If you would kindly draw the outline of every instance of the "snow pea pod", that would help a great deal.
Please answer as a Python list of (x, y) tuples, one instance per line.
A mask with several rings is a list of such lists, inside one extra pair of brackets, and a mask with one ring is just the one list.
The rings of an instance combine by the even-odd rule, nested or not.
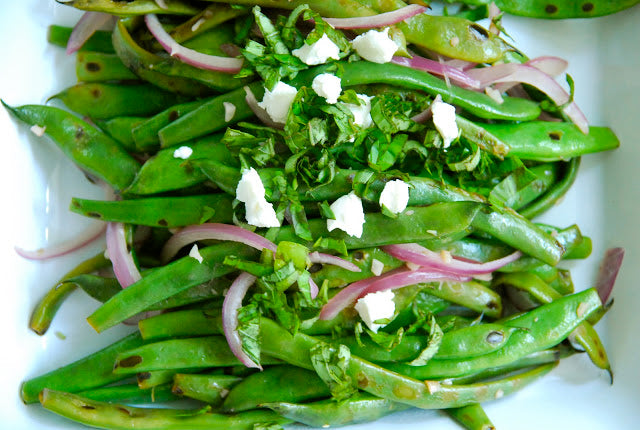
[(252, 430), (256, 424), (265, 423), (286, 424), (291, 421), (269, 410), (248, 411), (240, 414), (232, 415), (214, 414), (208, 407), (189, 410), (161, 408), (142, 408), (96, 401), (81, 397), (73, 394), (50, 390), (44, 390), (40, 397), (41, 404), (45, 408), (64, 417), (92, 427), (122, 430), (134, 429), (145, 430), (181, 430), (187, 428), (191, 430), (219, 429), (234, 430)]
[[(111, 32), (102, 30), (97, 30), (83, 45), (79, 50), (80, 52), (89, 51), (99, 52), (109, 54), (115, 52), (111, 41)], [(70, 36), (73, 29), (70, 27), (55, 25), (51, 25), (48, 27), (47, 40), (48, 42), (59, 47), (66, 48)]]
[(492, 318), (496, 318), (502, 315), (503, 306), (501, 296), (491, 289), (478, 282), (472, 281), (467, 282), (447, 282), (423, 284), (426, 292), (434, 296), (465, 307), (474, 311), (480, 314), (484, 314)]
[(232, 222), (232, 204), (233, 198), (225, 193), (180, 197), (154, 197), (131, 200), (109, 201), (92, 200), (73, 198), (70, 205), (70, 210), (89, 217), (106, 221), (113, 221), (145, 226), (175, 228), (207, 222), (213, 222), (228, 223)]
[(146, 120), (146, 117), (128, 116), (124, 116), (122, 117), (116, 117), (105, 120), (98, 120), (94, 121), (98, 126), (102, 130), (122, 145), (124, 149), (131, 153), (137, 153), (144, 152), (139, 148), (138, 148), (133, 138), (132, 129)]
[(220, 264), (227, 255), (235, 255), (241, 258), (248, 258), (255, 255), (255, 251), (243, 245), (230, 243), (203, 248), (199, 251), (203, 259), (202, 264), (194, 258), (187, 256), (172, 262), (165, 266), (158, 268), (110, 299), (90, 315), (87, 319), (90, 325), (99, 332), (113, 326), (161, 301), (173, 296), (180, 292), (204, 283), (230, 272), (232, 269)]
[(19, 107), (11, 107), (2, 102), (6, 109), (17, 118), (31, 126), (37, 125), (45, 128), (45, 134), (53, 140), (66, 156), (84, 170), (102, 180), (114, 188), (117, 193), (132, 182), (140, 167), (138, 162), (122, 149), (120, 145), (101, 131), (70, 113), (61, 109), (53, 107), (36, 105), (26, 105)]
[[(248, 9), (244, 9), (239, 7), (232, 7), (227, 4), (211, 4), (188, 20), (172, 29), (170, 33), (174, 40), (180, 43), (191, 40), (199, 35), (204, 33), (211, 29), (216, 27), (220, 24), (248, 13)], [(188, 47), (195, 49), (192, 45)]]
[(21, 388), (21, 399), (27, 404), (37, 402), (39, 393), (46, 388), (76, 392), (98, 387), (121, 380), (122, 376), (113, 374), (113, 362), (119, 353), (142, 345), (143, 341), (138, 333), (133, 333), (107, 347), (79, 360), (45, 374), (23, 382)]
[[(162, 147), (169, 147), (222, 129), (233, 123), (251, 118), (254, 114), (245, 101), (246, 93), (244, 89), (240, 88), (210, 99), (205, 103), (159, 130), (158, 135)], [(258, 99), (262, 98), (264, 89), (261, 83), (254, 83), (247, 86)], [(236, 107), (235, 114), (231, 121), (225, 121), (225, 102), (230, 103)]]
[[(117, 355), (113, 369), (113, 373), (117, 375), (129, 375), (147, 371), (181, 369), (238, 366), (242, 365), (229, 348), (225, 336), (209, 336), (205, 337), (178, 339), (172, 339), (144, 345), (124, 351)], [(265, 365), (280, 363), (275, 359), (267, 357), (260, 362)]]
[(247, 377), (230, 390), (222, 406), (222, 411), (232, 413), (256, 408), (265, 403), (278, 402), (298, 402), (309, 401), (327, 397), (331, 394), (328, 387), (315, 372), (295, 366), (283, 365), (268, 368), (261, 372), (255, 373)]
[(606, 127), (590, 127), (589, 134), (582, 133), (574, 124), (561, 122), (530, 121), (521, 123), (481, 124), (482, 127), (508, 145), (510, 154), (526, 160), (547, 161), (553, 161), (566, 160), (586, 154), (611, 150), (620, 146), (619, 140), (612, 130)]
[(128, 84), (96, 83), (80, 83), (66, 89), (50, 98), (59, 100), (73, 111), (93, 119), (106, 119), (121, 116), (143, 116), (155, 114), (177, 103), (184, 101), (184, 99), (171, 92), (161, 90), (155, 86), (147, 84)]
[(521, 329), (514, 327), (506, 327), (500, 324), (490, 323), (485, 324), (480, 324), (449, 331), (443, 336), (442, 341), (434, 358), (445, 359), (453, 359), (477, 356), (487, 354), (502, 348), (508, 341), (513, 333)]
[[(434, 96), (441, 95), (444, 101), (458, 106), (470, 113), (480, 118), (514, 121), (530, 121), (536, 119), (540, 113), (540, 109), (537, 104), (529, 100), (511, 97), (504, 98), (503, 103), (498, 103), (485, 94), (449, 85), (444, 81), (426, 72), (395, 64), (380, 64), (364, 61), (339, 63), (342, 71), (342, 88), (358, 85), (369, 84), (387, 84), (405, 88), (423, 91)], [(300, 73), (292, 82), (297, 87), (308, 84), (318, 74), (323, 73), (326, 67), (320, 66)], [(504, 142), (509, 142), (491, 129), (487, 130)]]
[(144, 49), (135, 41), (130, 32), (142, 23), (140, 19), (119, 19), (114, 29), (112, 41), (115, 51), (125, 66), (142, 79), (162, 89), (187, 96), (191, 96), (200, 97), (210, 95), (213, 90), (202, 84), (187, 78), (175, 76), (169, 76), (154, 70), (155, 66), (167, 60), (164, 59)]
[(119, 1), (105, 0), (73, 0), (64, 3), (79, 10), (102, 12), (120, 16), (152, 14), (191, 15), (199, 13), (199, 8), (190, 2), (179, 0), (164, 0), (162, 8), (155, 0), (128, 0), (123, 2)]
[(172, 393), (170, 384), (162, 385), (148, 389), (142, 389), (136, 384), (121, 384), (119, 385), (111, 386), (88, 390), (77, 393), (78, 396), (97, 401), (103, 401), (112, 403), (117, 402), (138, 404), (143, 403), (157, 403), (173, 401), (180, 398)]
[(80, 51), (76, 57), (76, 75), (79, 81), (84, 82), (114, 81), (127, 80), (137, 80), (138, 76), (131, 72), (122, 62), (116, 54), (107, 54), (89, 51)]
[(445, 412), (463, 427), (469, 430), (495, 430), (495, 427), (480, 404), (472, 404), (457, 408), (446, 409)]
[(230, 375), (200, 374), (191, 374), (179, 373), (174, 376), (171, 390), (174, 394), (202, 401), (213, 406), (219, 406), (228, 393), (230, 389), (242, 381), (242, 378)]
[(358, 393), (349, 399), (339, 402), (329, 399), (306, 403), (297, 403), (281, 402), (267, 403), (263, 405), (285, 417), (314, 428), (321, 428), (336, 427), (361, 423), (371, 422), (395, 412), (407, 409), (411, 406), (363, 393)]
[(30, 318), (29, 327), (37, 334), (42, 335), (46, 333), (52, 321), (63, 302), (77, 287), (71, 283), (65, 282), (68, 279), (79, 275), (89, 273), (111, 265), (111, 261), (104, 257), (104, 251), (84, 261), (63, 276), (55, 285), (37, 304)]
[(160, 386), (165, 384), (172, 383), (176, 375), (179, 374), (196, 373), (204, 370), (200, 368), (191, 368), (189, 369), (181, 369), (157, 370), (137, 373), (136, 378), (137, 384), (140, 388), (145, 390)]
[[(494, 399), (498, 396), (509, 394), (535, 380), (552, 370), (553, 365), (544, 365), (528, 372), (487, 383), (457, 386), (453, 385), (427, 384), (423, 381), (411, 378), (375, 365), (351, 354), (346, 367), (346, 374), (362, 390), (379, 397), (425, 409), (442, 409), (462, 406)], [(261, 318), (261, 348), (264, 353), (303, 368), (313, 369), (310, 349), (328, 345), (312, 337), (299, 333), (292, 335), (273, 321)]]
[[(567, 1), (529, 0), (496, 0), (495, 4), (503, 11), (510, 14), (524, 16), (533, 18), (554, 19), (588, 18), (602, 16), (619, 12), (635, 5), (640, 1), (636, 0), (571, 0)], [(462, 3), (474, 5), (489, 4), (490, 0), (461, 0)]]

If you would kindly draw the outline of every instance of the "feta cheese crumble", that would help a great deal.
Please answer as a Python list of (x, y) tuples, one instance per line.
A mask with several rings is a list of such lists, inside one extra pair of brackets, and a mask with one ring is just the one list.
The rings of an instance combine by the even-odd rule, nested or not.
[(378, 324), (374, 322), (383, 319), (389, 319), (393, 318), (395, 311), (394, 294), (392, 290), (387, 290), (368, 294), (356, 302), (355, 308), (363, 321), (372, 331), (377, 333), (378, 329), (387, 324)]
[(190, 251), (188, 255), (193, 258), (197, 260), (198, 262), (202, 264), (203, 260), (203, 258), (199, 252), (199, 250), (197, 244), (194, 244)]
[(380, 195), (379, 201), (380, 207), (384, 206), (390, 211), (395, 214), (401, 213), (407, 206), (409, 199), (409, 188), (408, 184), (401, 180), (394, 180), (386, 183)]
[(373, 258), (371, 264), (371, 271), (375, 276), (379, 276), (383, 273), (384, 267), (384, 262), (383, 264), (380, 260)]
[(346, 107), (350, 110), (354, 117), (354, 124), (358, 125), (365, 129), (370, 127), (372, 124), (372, 118), (370, 114), (371, 110), (371, 101), (373, 98), (366, 95), (361, 94), (357, 94), (358, 99), (364, 103), (359, 105), (347, 103)]
[(337, 199), (334, 203), (329, 206), (335, 216), (335, 219), (327, 219), (327, 231), (331, 231), (337, 228), (342, 230), (351, 236), (360, 238), (362, 234), (365, 221), (363, 208), (361, 199), (352, 192)]
[(242, 175), (236, 189), (236, 198), (245, 204), (246, 219), (249, 224), (259, 227), (279, 227), (280, 225), (272, 204), (266, 201), (265, 194), (265, 189), (256, 170), (252, 168), (243, 170)]
[(224, 116), (225, 122), (228, 122), (232, 120), (236, 112), (236, 107), (233, 103), (227, 102), (223, 102), (224, 112)]
[(320, 96), (326, 99), (327, 104), (335, 104), (342, 91), (341, 84), (341, 79), (334, 75), (327, 73), (316, 75), (312, 82), (312, 89)]
[(187, 159), (191, 156), (193, 152), (192, 148), (191, 148), (187, 146), (182, 146), (174, 150), (173, 156), (174, 158)]
[(440, 97), (438, 96), (431, 105), (431, 109), (433, 117), (433, 122), (437, 130), (442, 137), (443, 141), (443, 147), (448, 148), (453, 141), (458, 138), (459, 132), (456, 121), (455, 107), (442, 101)]
[(278, 82), (271, 91), (266, 88), (262, 102), (258, 102), (258, 106), (265, 109), (270, 118), (275, 122), (280, 123), (285, 123), (288, 115), (289, 110), (294, 100), (298, 90), (294, 87), (282, 82)]
[(364, 59), (373, 62), (382, 64), (390, 62), (393, 56), (398, 49), (398, 45), (389, 37), (389, 28), (386, 28), (382, 31), (370, 30), (363, 34), (356, 37), (351, 43), (356, 52)]
[(305, 42), (302, 47), (293, 50), (292, 54), (297, 57), (303, 62), (308, 65), (317, 65), (326, 63), (330, 59), (339, 60), (340, 49), (325, 33), (318, 41), (317, 41), (310, 45)]

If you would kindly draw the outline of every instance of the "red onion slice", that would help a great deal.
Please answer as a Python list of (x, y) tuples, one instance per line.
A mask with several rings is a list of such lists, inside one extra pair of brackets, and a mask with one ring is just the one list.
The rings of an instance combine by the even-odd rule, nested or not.
[(41, 248), (34, 250), (26, 250), (16, 246), (14, 248), (17, 254), (24, 258), (32, 260), (44, 260), (61, 256), (68, 254), (92, 243), (102, 237), (107, 227), (105, 223), (101, 222), (95, 222), (92, 226), (87, 229), (78, 236), (70, 240), (64, 242), (60, 244), (45, 248)]
[(423, 13), (427, 11), (427, 7), (414, 4), (412, 4), (393, 11), (378, 14), (373, 16), (346, 18), (323, 18), (324, 21), (328, 23), (333, 27), (339, 29), (359, 29), (385, 27), (401, 22), (419, 14)]
[(318, 286), (312, 278), (309, 278), (310, 291), (310, 295), (312, 299), (315, 299), (318, 295), (319, 291), (319, 287)]
[(107, 251), (112, 264), (115, 276), (123, 289), (127, 287), (141, 279), (140, 273), (127, 246), (124, 224), (117, 222), (109, 222), (107, 225), (106, 235)]
[(94, 33), (102, 27), (114, 19), (112, 15), (100, 12), (85, 12), (74, 27), (66, 46), (66, 54), (72, 54), (79, 50)]
[(560, 75), (565, 72), (568, 67), (568, 62), (560, 57), (550, 56), (540, 56), (532, 59), (526, 62), (526, 64), (536, 68), (549, 75), (556, 77)]
[(274, 122), (266, 111), (266, 110), (259, 106), (258, 102), (250, 88), (245, 86), (244, 89), (246, 94), (245, 99), (246, 103), (259, 120), (265, 125), (272, 128), (279, 129), (283, 129), (285, 125)]
[(412, 58), (394, 56), (391, 61), (393, 63), (411, 68), (428, 72), (436, 75), (445, 77), (463, 87), (474, 89), (481, 89), (481, 82), (477, 79), (471, 76), (466, 72), (442, 62), (432, 60), (416, 55), (412, 54)]
[(463, 276), (470, 276), (488, 274), (518, 259), (522, 254), (519, 250), (502, 258), (485, 263), (473, 263), (452, 258), (451, 261), (444, 261), (440, 253), (435, 252), (416, 244), (401, 244), (399, 245), (389, 245), (381, 248), (386, 252), (396, 258), (422, 267)]
[(232, 352), (246, 367), (262, 369), (260, 365), (256, 363), (244, 352), (239, 334), (237, 330), (238, 324), (238, 311), (242, 305), (242, 301), (248, 290), (252, 286), (257, 277), (243, 271), (234, 281), (230, 287), (225, 297), (222, 308), (222, 320), (223, 330), (229, 346)]
[(473, 68), (478, 64), (476, 63), (458, 59), (451, 59), (443, 62), (446, 65), (460, 70), (465, 71), (469, 70)]
[(323, 264), (328, 264), (337, 266), (349, 271), (354, 272), (361, 272), (360, 268), (351, 262), (339, 257), (333, 255), (322, 253), (317, 252), (313, 252), (309, 254), (309, 258), (312, 263)]
[[(472, 77), (480, 81), (482, 87), (497, 83), (523, 83), (528, 84), (538, 89), (543, 92), (555, 103), (559, 106), (561, 106), (569, 102), (570, 96), (551, 76), (536, 68), (526, 64), (501, 64), (485, 68), (471, 70), (466, 73)], [(583, 133), (588, 134), (589, 130), (588, 122), (586, 118), (575, 102), (571, 102), (562, 110)]]
[(198, 68), (229, 73), (237, 73), (241, 69), (243, 61), (237, 58), (223, 57), (204, 54), (178, 44), (164, 29), (155, 14), (147, 14), (145, 17), (145, 22), (149, 30), (164, 49), (173, 57), (180, 59), (185, 63)]
[(277, 246), (272, 242), (257, 234), (238, 226), (218, 223), (206, 223), (204, 224), (191, 226), (183, 228), (172, 236), (166, 243), (161, 254), (162, 261), (167, 262), (184, 246), (199, 240), (211, 239), (237, 242), (242, 243), (259, 250), (266, 248), (275, 252)]
[(597, 280), (595, 286), (598, 292), (600, 298), (603, 304), (607, 303), (609, 299), (622, 263), (625, 251), (623, 248), (618, 247), (616, 248), (612, 248), (607, 250), (600, 266)]

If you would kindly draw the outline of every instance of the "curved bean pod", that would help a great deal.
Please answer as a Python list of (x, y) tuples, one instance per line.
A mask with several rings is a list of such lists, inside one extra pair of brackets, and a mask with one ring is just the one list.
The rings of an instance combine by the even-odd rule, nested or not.
[(117, 55), (88, 51), (79, 51), (76, 57), (76, 75), (79, 81), (84, 82), (116, 81), (127, 80), (137, 80), (138, 76), (133, 73), (125, 66)]
[(190, 3), (180, 0), (165, 0), (166, 8), (160, 7), (156, 1), (152, 0), (129, 0), (125, 2), (116, 2), (109, 0), (72, 0), (64, 3), (77, 9), (89, 11), (103, 12), (119, 16), (138, 15), (142, 15), (151, 13), (158, 14), (191, 15), (198, 13), (199, 9)]

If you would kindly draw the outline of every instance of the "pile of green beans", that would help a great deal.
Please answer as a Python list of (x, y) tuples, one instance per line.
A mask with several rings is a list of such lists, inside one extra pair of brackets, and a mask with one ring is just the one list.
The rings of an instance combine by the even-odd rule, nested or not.
[[(455, 86), (428, 73), (397, 65), (344, 59), (332, 65), (307, 68), (288, 81), (298, 88), (309, 87), (315, 75), (339, 68), (343, 88), (397, 91), (431, 99), (438, 96), (457, 107), (461, 136), (498, 160), (517, 161), (533, 179), (521, 188), (516, 173), (501, 178), (505, 186), (518, 188), (506, 205), (500, 205), (480, 187), (467, 187), (425, 174), (383, 173), (374, 177), (358, 193), (366, 206), (365, 227), (361, 238), (327, 230), (323, 206), (359, 187), (358, 179), (367, 169), (336, 165), (330, 181), (316, 187), (301, 183), (291, 192), (278, 187), (290, 167), (274, 165), (257, 169), (271, 203), (292, 200), (304, 208), (309, 238), (299, 233), (294, 224), (257, 232), (277, 243), (291, 242), (315, 251), (323, 239), (341, 246), (332, 250), (359, 268), (358, 272), (323, 263), (305, 267), (321, 291), (312, 311), (287, 328), (276, 313), (260, 316), (254, 335), (259, 346), (261, 371), (245, 367), (228, 346), (222, 321), (223, 297), (239, 270), (229, 261), (263, 268), (269, 256), (239, 243), (199, 242), (201, 261), (181, 253), (166, 262), (159, 251), (176, 229), (206, 223), (240, 224), (235, 193), (244, 165), (225, 141), (225, 131), (241, 122), (258, 123), (246, 99), (246, 87), (261, 100), (265, 83), (254, 76), (240, 78), (191, 66), (165, 54), (143, 26), (143, 14), (160, 14), (176, 42), (208, 54), (220, 56), (247, 24), (251, 6), (261, 6), (274, 15), (306, 4), (325, 17), (369, 16), (405, 6), (402, 0), (239, 0), (232, 7), (221, 0), (206, 3), (184, 0), (149, 1), (73, 0), (65, 4), (86, 11), (110, 13), (119, 17), (113, 31), (96, 31), (76, 55), (77, 84), (52, 96), (68, 110), (45, 105), (3, 106), (22, 123), (40, 127), (77, 166), (113, 189), (118, 198), (111, 201), (72, 198), (69, 210), (100, 221), (122, 223), (143, 240), (128, 241), (143, 278), (125, 289), (103, 271), (112, 265), (102, 252), (67, 272), (34, 308), (29, 328), (44, 336), (66, 297), (77, 288), (103, 303), (86, 320), (98, 333), (143, 314), (134, 333), (97, 352), (49, 373), (24, 381), (19, 395), (26, 404), (37, 403), (57, 414), (92, 427), (111, 429), (276, 429), (293, 422), (321, 428), (368, 422), (408, 408), (440, 409), (466, 429), (494, 429), (481, 404), (512, 393), (550, 372), (559, 360), (584, 351), (596, 367), (612, 372), (606, 352), (594, 326), (608, 309), (593, 289), (575, 291), (570, 272), (562, 267), (563, 261), (589, 257), (592, 242), (577, 226), (559, 227), (536, 223), (533, 219), (555, 205), (574, 183), (583, 155), (615, 149), (620, 142), (609, 128), (592, 126), (586, 135), (571, 123), (540, 121), (541, 105), (537, 100), (505, 96), (502, 104), (483, 93)], [(378, 334), (366, 331), (352, 306), (328, 321), (317, 319), (320, 306), (346, 285), (377, 275), (373, 262), (381, 264), (383, 274), (406, 264), (383, 251), (384, 245), (415, 242), (435, 251), (478, 262), (491, 261), (521, 250), (523, 256), (488, 277), (464, 282), (421, 283), (396, 291), (396, 315)], [(397, 25), (409, 44), (421, 52), (487, 65), (508, 58), (514, 48), (470, 19), (485, 17), (488, 0), (463, 1), (459, 14), (447, 16), (418, 15)], [(606, 15), (636, 4), (637, 0), (613, 2), (495, 1), (504, 12), (535, 17), (568, 18)], [(410, 186), (409, 207), (395, 218), (374, 209), (386, 182), (401, 176)], [(52, 24), (47, 37), (51, 44), (65, 47), (72, 29)], [(194, 151), (188, 161), (174, 157), (175, 148), (187, 145)], [(330, 358), (327, 371), (318, 364), (318, 351)], [(174, 401), (192, 406), (186, 409), (163, 408)], [(225, 119), (225, 105), (235, 105), (233, 119)]]

